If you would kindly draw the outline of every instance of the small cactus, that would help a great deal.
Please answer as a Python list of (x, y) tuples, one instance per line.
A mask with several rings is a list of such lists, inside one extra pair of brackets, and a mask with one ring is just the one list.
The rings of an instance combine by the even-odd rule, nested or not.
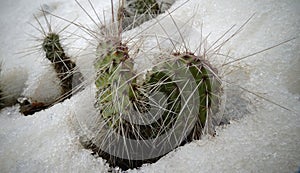
[(62, 94), (65, 98), (69, 98), (71, 97), (71, 93), (74, 86), (74, 81), (73, 81), (76, 65), (65, 53), (60, 43), (60, 39), (58, 34), (51, 32), (44, 38), (44, 41), (42, 45), (42, 47), (46, 54), (46, 58), (50, 61), (56, 72), (58, 77), (59, 78), (61, 82), (60, 84), (62, 88)]
[[(45, 103), (36, 101), (32, 101), (27, 98), (21, 99), (24, 101), (19, 102), (21, 106), (19, 111), (25, 115), (29, 115), (33, 114), (38, 111), (45, 109), (51, 106), (56, 102), (61, 102), (68, 98), (72, 97), (72, 94), (79, 90), (82, 81), (82, 77), (81, 73), (76, 71), (76, 65), (66, 54), (60, 42), (60, 37), (57, 33), (53, 32), (47, 19), (45, 12), (42, 9), (44, 16), (45, 20), (49, 27), (49, 32), (47, 33), (42, 29), (44, 36), (42, 45), (41, 45), (46, 57), (50, 62), (55, 71), (60, 82), (61, 90), (61, 96), (53, 102), (49, 103)], [(36, 17), (37, 22), (40, 23)]]
[(123, 0), (120, 7), (119, 6), (118, 15), (118, 21), (122, 21), (122, 28), (125, 29), (131, 29), (149, 20), (154, 18), (168, 9), (174, 2), (174, 0), (171, 1), (167, 3), (163, 2), (165, 1), (149, 0)]

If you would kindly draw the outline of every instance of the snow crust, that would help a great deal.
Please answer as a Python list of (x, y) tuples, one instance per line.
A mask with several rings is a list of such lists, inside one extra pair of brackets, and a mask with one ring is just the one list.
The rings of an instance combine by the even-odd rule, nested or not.
[[(139, 169), (128, 172), (296, 172), (300, 167), (300, 89), (299, 85), (300, 39), (298, 38), (285, 44), (241, 61), (224, 67), (222, 71), (225, 79), (235, 84), (229, 86), (227, 97), (227, 120), (231, 124), (218, 128), (216, 137), (207, 137), (178, 148), (155, 163), (150, 165), (144, 165)], [(18, 113), (18, 105), (3, 109), (0, 113), (0, 164), (1, 172), (107, 172), (109, 169), (104, 160), (90, 155), (91, 151), (85, 149), (79, 144), (78, 123), (78, 115), (85, 114), (93, 114), (93, 99), (94, 87), (89, 88), (71, 98), (46, 110), (37, 113), (32, 116), (25, 117)], [(183, 23), (192, 18), (190, 25), (193, 29), (188, 30), (184, 36), (192, 51), (199, 45), (199, 33), (201, 29), (204, 36), (211, 33), (208, 39), (208, 44), (212, 44), (216, 40), (233, 25), (241, 26), (251, 15), (256, 14), (239, 34), (224, 45), (222, 52), (236, 58), (245, 56), (277, 44), (285, 40), (300, 36), (300, 3), (296, 0), (287, 1), (281, 0), (260, 1), (252, 0), (203, 1), (199, 0), (192, 0), (171, 14), (177, 23)], [(29, 2), (16, 1), (1, 1), (0, 58), (3, 62), (5, 67), (1, 75), (1, 83), (10, 84), (18, 87), (7, 87), (7, 92), (20, 93), (24, 85), (24, 80), (28, 79), (22, 95), (33, 95), (37, 99), (46, 99), (58, 93), (51, 87), (55, 85), (55, 76), (49, 75), (49, 64), (43, 60), (43, 52), (35, 46), (38, 42), (30, 42), (30, 38), (27, 33), (41, 38), (41, 33), (27, 23), (37, 24), (31, 14), (35, 14), (42, 22), (42, 14), (38, 10), (41, 6), (48, 11), (69, 20), (74, 20), (95, 29), (95, 24), (89, 19), (75, 2), (64, 0), (59, 1), (47, 0), (43, 1), (33, 0)], [(88, 38), (90, 37), (72, 24), (63, 35), (64, 38), (71, 38), (63, 43), (66, 47), (67, 53), (75, 59), (86, 78), (91, 79), (91, 66), (93, 59), (91, 55), (93, 41), (81, 40), (81, 36)], [(110, 2), (106, 0), (100, 2), (92, 1), (101, 16), (104, 9), (106, 18), (110, 18)], [(237, 85), (246, 88), (251, 91), (291, 110), (289, 111), (239, 89)], [(52, 22), (56, 31), (67, 25), (65, 22), (53, 17)], [(128, 38), (133, 33), (154, 24), (150, 21), (133, 31), (127, 33)], [(165, 26), (172, 31), (176, 30), (172, 24), (172, 18), (166, 18)], [(170, 10), (176, 9), (185, 0), (178, 0)], [(80, 4), (88, 8), (88, 1), (80, 0)], [(31, 54), (24, 57), (26, 51), (35, 51)], [(159, 30), (159, 26), (155, 24), (153, 32)], [(144, 59), (139, 59), (138, 63), (145, 65)], [(179, 35), (174, 35), (174, 39), (180, 39)], [(39, 91), (44, 87), (48, 92)], [(91, 11), (92, 18), (97, 18)], [(160, 29), (159, 34), (164, 35)]]

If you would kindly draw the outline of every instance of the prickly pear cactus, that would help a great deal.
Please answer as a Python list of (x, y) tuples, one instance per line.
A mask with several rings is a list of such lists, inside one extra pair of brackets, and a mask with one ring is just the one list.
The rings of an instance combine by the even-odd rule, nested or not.
[(72, 90), (75, 86), (74, 85), (74, 79), (73, 79), (76, 66), (76, 64), (67, 56), (66, 55), (60, 43), (60, 39), (58, 34), (50, 32), (44, 39), (44, 41), (42, 45), (42, 47), (46, 54), (46, 58), (51, 62), (57, 74), (57, 75), (61, 82), (60, 84), (62, 88), (62, 95), (66, 98), (70, 98)]
[(137, 14), (142, 14), (147, 13), (154, 14), (158, 14), (160, 11), (158, 3), (157, 4), (156, 0), (137, 0), (135, 1), (127, 1), (128, 5), (129, 8), (134, 9), (136, 9), (132, 11), (132, 14), (136, 13)]
[[(116, 25), (112, 24), (112, 32), (116, 31), (115, 35), (110, 32), (103, 36), (96, 50), (96, 59), (94, 62), (94, 66), (96, 73), (95, 81), (96, 91), (96, 101), (94, 105), (97, 110), (97, 115), (88, 121), (93, 122), (93, 127), (89, 127), (93, 134), (81, 141), (84, 146), (92, 150), (107, 161), (113, 167), (119, 166), (124, 170), (138, 167), (145, 163), (153, 163), (172, 150), (193, 140), (200, 139), (202, 135), (208, 133), (214, 135), (213, 117), (218, 107), (221, 90), (221, 83), (217, 75), (217, 71), (202, 57), (189, 52), (176, 52), (172, 54), (163, 52), (156, 54), (162, 61), (146, 69), (141, 73), (134, 70), (134, 60), (131, 56), (129, 46), (122, 42), (120, 30), (115, 30)], [(126, 20), (132, 16), (136, 22), (136, 17), (142, 16), (146, 14), (150, 17), (157, 16), (162, 11), (158, 2), (162, 3), (162, 1), (150, 0), (122, 1), (118, 16), (118, 26), (128, 27)], [(132, 8), (132, 11), (125, 9)], [(134, 25), (131, 20), (129, 23)]]
[(124, 0), (119, 8), (118, 13), (118, 21), (122, 20), (122, 25), (123, 29), (130, 29), (135, 27), (149, 20), (166, 11), (175, 1), (176, 0), (170, 0), (166, 2), (165, 1), (167, 0)]
[[(99, 113), (99, 119), (98, 134), (95, 138), (91, 140), (90, 147), (103, 158), (107, 159), (111, 166), (118, 166), (124, 169), (138, 167), (145, 163), (154, 162), (173, 149), (195, 139), (200, 139), (201, 135), (205, 133), (204, 129), (208, 124), (208, 119), (212, 114), (212, 105), (214, 97), (217, 95), (212, 87), (213, 79), (219, 91), (221, 85), (219, 81), (215, 82), (217, 78), (217, 72), (213, 70), (209, 64), (201, 58), (191, 53), (175, 53), (166, 58), (167, 60), (149, 69), (144, 78), (140, 78), (138, 74), (133, 69), (133, 62), (128, 53), (128, 47), (120, 42), (114, 43), (108, 42), (99, 45), (97, 54), (100, 55), (94, 63), (97, 73), (95, 83), (97, 90), (96, 99), (97, 101), (95, 105)], [(213, 127), (209, 133), (214, 132)]]
[[(74, 93), (80, 89), (79, 87), (82, 80), (82, 76), (80, 72), (76, 71), (76, 65), (65, 53), (60, 41), (59, 35), (53, 32), (46, 33), (44, 40), (43, 38), (42, 49), (45, 51), (46, 57), (51, 63), (60, 81), (61, 91), (61, 97), (57, 98), (54, 102), (60, 102), (66, 99), (71, 97), (73, 93)], [(24, 114), (25, 116), (34, 114), (34, 113), (47, 108), (53, 105), (53, 102), (47, 103), (42, 102), (34, 101), (28, 98), (23, 98), (19, 100), (20, 108), (20, 112)]]

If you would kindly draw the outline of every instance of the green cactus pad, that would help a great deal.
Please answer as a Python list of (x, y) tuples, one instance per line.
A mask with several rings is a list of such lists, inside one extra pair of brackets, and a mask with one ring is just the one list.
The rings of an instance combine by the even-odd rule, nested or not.
[[(203, 129), (203, 128), (207, 123), (207, 116), (212, 113), (211, 112), (212, 107), (212, 103), (216, 103), (219, 104), (219, 100), (218, 96), (220, 93), (222, 89), (221, 88), (221, 83), (218, 79), (217, 81), (215, 74), (217, 74), (216, 70), (212, 68), (210, 64), (202, 58), (194, 55), (195, 54), (189, 53), (177, 53), (174, 55), (180, 57), (180, 60), (186, 64), (187, 65), (197, 84), (200, 104), (199, 107), (198, 121), (196, 124), (194, 132), (191, 134), (191, 138), (194, 139), (200, 139), (202, 132), (198, 129)], [(213, 128), (210, 133), (214, 133), (214, 132)], [(214, 105), (214, 107), (218, 107), (218, 105)]]

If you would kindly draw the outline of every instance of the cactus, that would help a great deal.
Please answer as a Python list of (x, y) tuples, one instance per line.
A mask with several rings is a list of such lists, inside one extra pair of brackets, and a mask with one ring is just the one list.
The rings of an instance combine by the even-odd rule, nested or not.
[(50, 61), (56, 72), (58, 77), (59, 78), (61, 82), (60, 84), (62, 88), (62, 94), (64, 97), (64, 99), (72, 97), (71, 96), (71, 94), (73, 87), (77, 87), (73, 85), (74, 72), (76, 65), (65, 53), (60, 43), (59, 35), (55, 33), (50, 32), (46, 37), (43, 42), (42, 47), (46, 54), (46, 58)]
[[(108, 34), (97, 40), (100, 41), (96, 50), (96, 59), (94, 62), (94, 67), (96, 71), (96, 77), (94, 83), (96, 87), (96, 101), (94, 105), (97, 110), (98, 115), (89, 121), (93, 122), (93, 127), (88, 127), (92, 131), (93, 135), (81, 140), (81, 144), (106, 160), (113, 167), (118, 166), (124, 170), (138, 167), (145, 163), (153, 163), (163, 156), (177, 147), (194, 140), (200, 139), (204, 133), (214, 134), (214, 130), (211, 121), (214, 111), (214, 104), (218, 104), (218, 97), (221, 92), (221, 83), (217, 75), (217, 71), (206, 61), (202, 57), (189, 52), (162, 53), (159, 55), (164, 61), (147, 69), (144, 75), (133, 70), (134, 62), (129, 53), (130, 48), (122, 41), (120, 32), (113, 23), (109, 29), (113, 32), (115, 31), (118, 33), (102, 32)], [(129, 26), (125, 21), (131, 16), (148, 14), (151, 18), (162, 12), (158, 3), (154, 0), (136, 0), (134, 1), (124, 1), (118, 12), (118, 24), (124, 28)], [(130, 13), (124, 7), (130, 7), (136, 9)]]
[(151, 0), (123, 0), (121, 6), (119, 7), (118, 14), (118, 21), (122, 21), (122, 28), (125, 29), (131, 29), (153, 18), (167, 10), (175, 1), (173, 0), (167, 3), (163, 1)]
[[(191, 53), (175, 53), (166, 58), (167, 61), (148, 70), (147, 74), (143, 81), (138, 80), (140, 74), (136, 74), (133, 69), (133, 61), (129, 56), (128, 51), (128, 47), (120, 41), (113, 42), (109, 41), (98, 45), (97, 55), (100, 55), (94, 63), (97, 73), (95, 84), (97, 89), (96, 98), (97, 101), (95, 105), (99, 113), (99, 124), (98, 128), (99, 134), (85, 146), (91, 149), (102, 157), (106, 159), (111, 166), (118, 166), (125, 169), (138, 167), (145, 163), (153, 163), (168, 152), (166, 152), (158, 156), (152, 157), (143, 156), (133, 159), (131, 155), (139, 152), (138, 148), (143, 145), (143, 140), (155, 139), (172, 131), (176, 131), (183, 109), (196, 109), (185, 105), (186, 99), (190, 97), (196, 97), (196, 103), (197, 110), (189, 114), (187, 119), (194, 116), (194, 113), (198, 115), (194, 119), (193, 123), (186, 126), (193, 126), (188, 130), (182, 130), (187, 133), (179, 132), (181, 138), (175, 141), (177, 147), (195, 139), (199, 139), (204, 132), (204, 126), (207, 126), (207, 116), (211, 114), (211, 105), (215, 96), (212, 84), (216, 77), (217, 72), (212, 69), (210, 64), (202, 58)], [(127, 150), (133, 144), (130, 142), (124, 142), (122, 146), (117, 145), (124, 138), (139, 141), (136, 147), (129, 151), (125, 157), (118, 155), (118, 152)], [(213, 83), (220, 92), (221, 83), (218, 81)], [(181, 79), (172, 77), (177, 73), (182, 73)], [(195, 87), (184, 89), (182, 85), (190, 85)], [(183, 89), (190, 94), (186, 96), (181, 96), (184, 94)], [(133, 120), (140, 115), (140, 121)], [(158, 118), (154, 117), (160, 112), (161, 116)], [(161, 98), (153, 99), (154, 94)], [(115, 148), (111, 150), (111, 146), (120, 146)], [(188, 76), (190, 76), (191, 82), (187, 81)], [(177, 84), (180, 79), (182, 84)], [(112, 133), (117, 133), (118, 138)], [(196, 92), (192, 92), (193, 88)]]
[[(121, 89), (119, 88), (114, 88), (119, 86), (120, 81), (115, 80), (116, 75), (120, 75), (123, 77), (128, 76), (134, 64), (129, 60), (128, 52), (128, 48), (120, 43), (117, 43), (117, 45), (113, 45), (106, 55), (105, 55), (103, 59), (98, 59), (95, 63), (95, 68), (98, 69), (97, 73), (97, 77), (95, 81), (95, 84), (98, 90), (97, 93), (97, 106), (99, 107), (100, 111), (105, 119), (112, 119), (113, 116), (117, 116), (120, 112), (112, 105), (114, 100), (113, 95), (118, 93), (114, 93), (113, 89)], [(109, 121), (111, 127), (115, 127), (114, 126), (116, 122)], [(117, 73), (117, 71), (120, 72), (121, 73)]]
[[(82, 77), (81, 73), (76, 71), (76, 65), (66, 54), (60, 42), (60, 38), (58, 34), (52, 31), (52, 30), (45, 15), (47, 14), (42, 10), (44, 14), (45, 21), (46, 21), (49, 27), (49, 32), (47, 33), (42, 29), (44, 36), (43, 42), (41, 46), (45, 53), (46, 58), (50, 61), (52, 66), (57, 74), (57, 76), (60, 81), (61, 91), (60, 90), (61, 96), (53, 102), (49, 103), (38, 102), (34, 101), (34, 102), (27, 98), (24, 98), (25, 101), (20, 102), (21, 107), (19, 111), (25, 115), (30, 115), (34, 113), (47, 108), (51, 106), (56, 102), (61, 102), (68, 98), (72, 97), (72, 93), (78, 92), (81, 87), (80, 85), (82, 81)], [(40, 23), (36, 17), (37, 22)]]
[[(96, 59), (94, 62), (94, 66), (96, 73), (94, 84), (96, 88), (95, 104), (94, 105), (97, 110), (96, 116), (92, 116), (87, 119), (90, 132), (85, 133), (80, 140), (81, 144), (106, 160), (113, 167), (118, 166), (125, 170), (129, 168), (135, 168), (140, 166), (145, 163), (153, 163), (163, 156), (177, 147), (196, 139), (200, 139), (204, 133), (214, 134), (214, 130), (211, 121), (214, 111), (213, 105), (218, 103), (218, 96), (221, 92), (221, 83), (217, 75), (217, 71), (202, 57), (189, 52), (180, 52), (170, 53), (162, 52), (156, 56), (165, 60), (145, 70), (143, 74), (135, 72), (133, 58), (130, 53), (130, 47), (121, 39), (122, 31), (119, 26), (123, 27), (127, 16), (133, 15), (144, 15), (148, 13), (152, 17), (157, 15), (161, 12), (159, 4), (154, 0), (145, 1), (141, 0), (131, 1), (120, 1), (121, 7), (118, 12), (118, 20), (115, 24), (113, 20), (111, 25), (104, 26), (100, 32), (101, 37), (96, 39), (99, 43), (96, 49)], [(135, 9), (134, 13), (129, 14), (121, 8), (126, 7), (126, 3), (134, 8), (148, 8), (146, 9)]]

